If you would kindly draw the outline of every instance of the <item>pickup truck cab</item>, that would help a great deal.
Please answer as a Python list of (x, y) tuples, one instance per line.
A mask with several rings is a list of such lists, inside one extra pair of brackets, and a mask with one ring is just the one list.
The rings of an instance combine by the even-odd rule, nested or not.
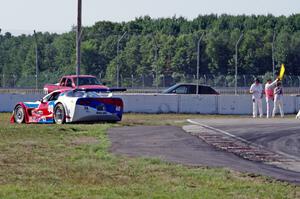
[(54, 84), (46, 84), (44, 87), (44, 93), (47, 94), (52, 92), (56, 90), (65, 89), (71, 89), (78, 87), (77, 88), (82, 89), (107, 89), (108, 91), (108, 87), (105, 86), (100, 83), (95, 76), (89, 75), (79, 75), (79, 86), (77, 87), (77, 79), (77, 75), (70, 75), (66, 76), (63, 76), (59, 82), (60, 83)]

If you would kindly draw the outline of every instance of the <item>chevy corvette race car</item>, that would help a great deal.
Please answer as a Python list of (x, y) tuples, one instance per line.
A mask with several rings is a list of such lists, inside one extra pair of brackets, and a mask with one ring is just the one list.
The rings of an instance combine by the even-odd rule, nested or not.
[(112, 94), (106, 90), (96, 89), (74, 89), (72, 90), (57, 90), (47, 95), (40, 100), (35, 102), (20, 102), (15, 106), (11, 120), (12, 123), (55, 123), (59, 124), (77, 122), (86, 122), (109, 121), (113, 122), (122, 120), (123, 108), (123, 102), (121, 98), (112, 97)]

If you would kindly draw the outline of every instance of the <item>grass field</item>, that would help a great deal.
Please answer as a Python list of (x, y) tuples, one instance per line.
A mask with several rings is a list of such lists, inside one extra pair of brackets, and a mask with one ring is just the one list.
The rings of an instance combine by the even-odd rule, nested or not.
[(10, 114), (0, 113), (0, 198), (173, 198), (279, 198), (300, 198), (300, 187), (268, 178), (249, 174), (244, 174), (223, 169), (213, 169), (202, 167), (188, 167), (164, 162), (157, 159), (131, 158), (114, 155), (108, 152), (110, 144), (106, 134), (107, 129), (115, 126), (142, 125), (183, 125), (191, 115), (143, 115), (127, 114), (121, 123), (115, 124), (57, 125), (12, 125), (8, 123)]

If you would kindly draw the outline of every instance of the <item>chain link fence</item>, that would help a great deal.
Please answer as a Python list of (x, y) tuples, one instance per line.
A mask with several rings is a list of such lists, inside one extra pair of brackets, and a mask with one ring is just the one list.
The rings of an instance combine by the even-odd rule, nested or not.
[[(153, 75), (146, 75), (136, 76), (132, 75), (128, 77), (123, 77), (121, 74), (120, 79), (120, 86), (128, 89), (129, 90), (134, 90), (140, 92), (155, 92), (160, 91), (177, 83), (196, 83), (197, 81), (196, 76), (194, 75), (169, 76), (161, 75), (157, 78)], [(36, 87), (39, 89), (43, 89), (44, 85), (50, 83), (56, 83), (60, 80), (61, 76), (50, 74), (46, 75), (39, 75), (37, 78), (37, 85), (36, 82), (36, 77), (35, 75), (19, 77), (15, 75), (0, 75), (0, 88), (2, 89), (36, 89)], [(234, 89), (235, 81), (235, 77), (231, 75), (200, 75), (199, 80), (200, 84), (205, 84), (213, 87), (220, 91), (220, 92), (229, 93)], [(256, 76), (250, 75), (241, 75), (237, 77), (237, 85), (240, 92), (248, 90), (253, 81), (256, 77), (260, 78), (263, 83), (271, 76), (265, 75)], [(289, 90), (297, 94), (299, 93), (300, 83), (300, 76), (294, 76), (286, 75), (283, 81), (283, 85), (285, 88), (285, 90)], [(110, 87), (116, 87), (117, 85), (116, 81), (112, 81), (101, 77), (101, 75), (97, 75), (98, 80), (103, 83)]]

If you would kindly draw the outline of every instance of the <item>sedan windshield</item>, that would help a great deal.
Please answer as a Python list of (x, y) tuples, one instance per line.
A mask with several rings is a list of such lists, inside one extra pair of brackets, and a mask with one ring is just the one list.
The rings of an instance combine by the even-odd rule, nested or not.
[(179, 85), (176, 84), (174, 85), (169, 88), (165, 89), (162, 93), (172, 93), (172, 91)]
[[(96, 78), (92, 77), (79, 77), (79, 83), (80, 87), (82, 85), (101, 85), (100, 83)], [(74, 78), (75, 85), (77, 86), (77, 78)]]

